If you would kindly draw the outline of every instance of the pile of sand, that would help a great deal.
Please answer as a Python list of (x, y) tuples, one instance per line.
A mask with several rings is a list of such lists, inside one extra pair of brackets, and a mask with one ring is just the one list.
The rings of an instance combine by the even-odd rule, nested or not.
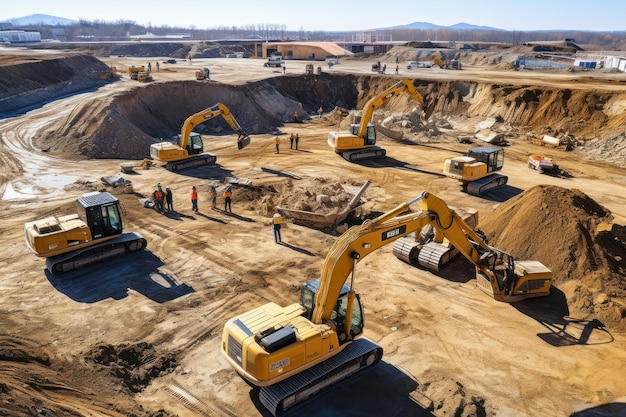
[(597, 319), (614, 328), (626, 329), (626, 282), (623, 278), (626, 274), (626, 228), (612, 223), (613, 217), (609, 211), (579, 190), (570, 190), (554, 186), (537, 186), (504, 203), (481, 219), (479, 227), (486, 235), (490, 245), (510, 253), (518, 260), (538, 260), (550, 268), (554, 275), (553, 284), (565, 294), (570, 312)]

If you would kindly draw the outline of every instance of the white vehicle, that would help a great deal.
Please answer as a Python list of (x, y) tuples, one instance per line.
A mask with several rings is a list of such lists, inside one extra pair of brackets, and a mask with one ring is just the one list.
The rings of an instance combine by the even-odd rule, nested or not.
[(431, 64), (429, 63), (413, 61), (410, 61), (407, 66), (407, 69), (420, 68), (430, 68), (431, 66)]
[(283, 65), (283, 61), (281, 56), (277, 55), (273, 55), (268, 57), (268, 61), (264, 63), (265, 68), (266, 67), (282, 67)]

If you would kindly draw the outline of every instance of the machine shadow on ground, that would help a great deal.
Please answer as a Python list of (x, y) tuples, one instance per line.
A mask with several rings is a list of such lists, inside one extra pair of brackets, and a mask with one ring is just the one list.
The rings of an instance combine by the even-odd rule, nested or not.
[[(183, 175), (189, 177), (201, 179), (206, 180), (216, 180), (222, 182), (227, 178), (235, 176), (231, 170), (225, 169), (220, 165), (218, 163), (206, 166), (191, 167), (175, 171), (176, 174)], [(166, 170), (166, 167), (157, 166), (157, 169), (161, 169)]]
[(107, 267), (103, 268), (101, 263), (62, 275), (56, 276), (45, 270), (47, 279), (56, 290), (64, 294), (73, 300), (82, 303), (95, 303), (109, 298), (119, 300), (128, 297), (129, 290), (133, 290), (156, 302), (161, 303), (173, 300), (187, 294), (194, 292), (193, 288), (186, 284), (179, 283), (159, 269), (164, 264), (161, 260), (149, 251), (145, 250), (138, 253), (130, 254), (116, 259), (107, 261)]
[(591, 417), (614, 416), (622, 416), (626, 415), (626, 402), (612, 402), (614, 403), (609, 403), (572, 413), (569, 417)]
[[(341, 383), (332, 386), (315, 395), (313, 399), (284, 414), (285, 417), (317, 417), (321, 416), (336, 417), (347, 417), (351, 416), (370, 417), (390, 416), (401, 417), (435, 417), (428, 409), (431, 401), (415, 390), (420, 384), (412, 377), (391, 364), (381, 361), (372, 368), (349, 378)], [(250, 392), (251, 399), (263, 417), (273, 416), (259, 401), (259, 388), (253, 388)]]
[(546, 332), (540, 333), (536, 335), (549, 344), (555, 347), (578, 345), (594, 345), (610, 343), (615, 339), (603, 323), (596, 319), (579, 319), (571, 317), (565, 294), (557, 288), (552, 285), (549, 296), (533, 298), (512, 304), (512, 306), (522, 313), (534, 319), (546, 328)]

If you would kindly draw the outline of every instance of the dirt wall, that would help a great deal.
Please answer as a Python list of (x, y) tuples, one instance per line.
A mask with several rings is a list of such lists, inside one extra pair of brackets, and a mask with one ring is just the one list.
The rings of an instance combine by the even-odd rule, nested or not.
[(90, 55), (81, 54), (30, 62), (22, 62), (15, 65), (0, 65), (0, 115), (36, 104), (48, 101), (58, 97), (98, 87), (110, 81), (110, 68), (100, 60)]

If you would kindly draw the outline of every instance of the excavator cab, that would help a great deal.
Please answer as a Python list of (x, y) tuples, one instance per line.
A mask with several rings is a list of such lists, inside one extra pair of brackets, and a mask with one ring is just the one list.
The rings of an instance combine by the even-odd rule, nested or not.
[(503, 166), (504, 162), (504, 149), (499, 147), (491, 146), (484, 146), (471, 149), (467, 152), (466, 156), (476, 159), (476, 161), (486, 164), (487, 168), (487, 172), (492, 172), (501, 170)]
[(91, 231), (92, 239), (97, 239), (110, 236), (121, 235), (123, 229), (121, 213), (120, 212), (118, 199), (107, 193), (94, 192), (83, 195), (76, 202), (79, 217), (86, 223)]
[[(376, 132), (374, 124), (368, 123), (365, 136), (362, 138), (365, 146), (372, 146), (376, 144)], [(358, 133), (360, 125), (358, 124), (351, 124), (351, 134), (356, 136)]]
[[(345, 334), (344, 327), (345, 320), (347, 316), (348, 294), (351, 288), (344, 284), (334, 309), (331, 315), (331, 319), (335, 326), (338, 334), (338, 339), (341, 344), (348, 340), (352, 340), (363, 332), (364, 323), (363, 318), (363, 311), (359, 294), (356, 294), (355, 302), (353, 306), (351, 316), (352, 316), (349, 336)], [(301, 290), (301, 304), (306, 310), (305, 317), (310, 320), (312, 319), (315, 302), (315, 298), (317, 294), (319, 286), (319, 280), (315, 280), (310, 282), (303, 284)]]
[[(186, 149), (187, 149), (188, 155), (197, 155), (203, 153), (204, 149), (203, 142), (202, 138), (200, 134), (196, 132), (190, 132), (189, 138)], [(181, 146), (181, 138), (179, 134), (175, 137), (177, 145)]]

